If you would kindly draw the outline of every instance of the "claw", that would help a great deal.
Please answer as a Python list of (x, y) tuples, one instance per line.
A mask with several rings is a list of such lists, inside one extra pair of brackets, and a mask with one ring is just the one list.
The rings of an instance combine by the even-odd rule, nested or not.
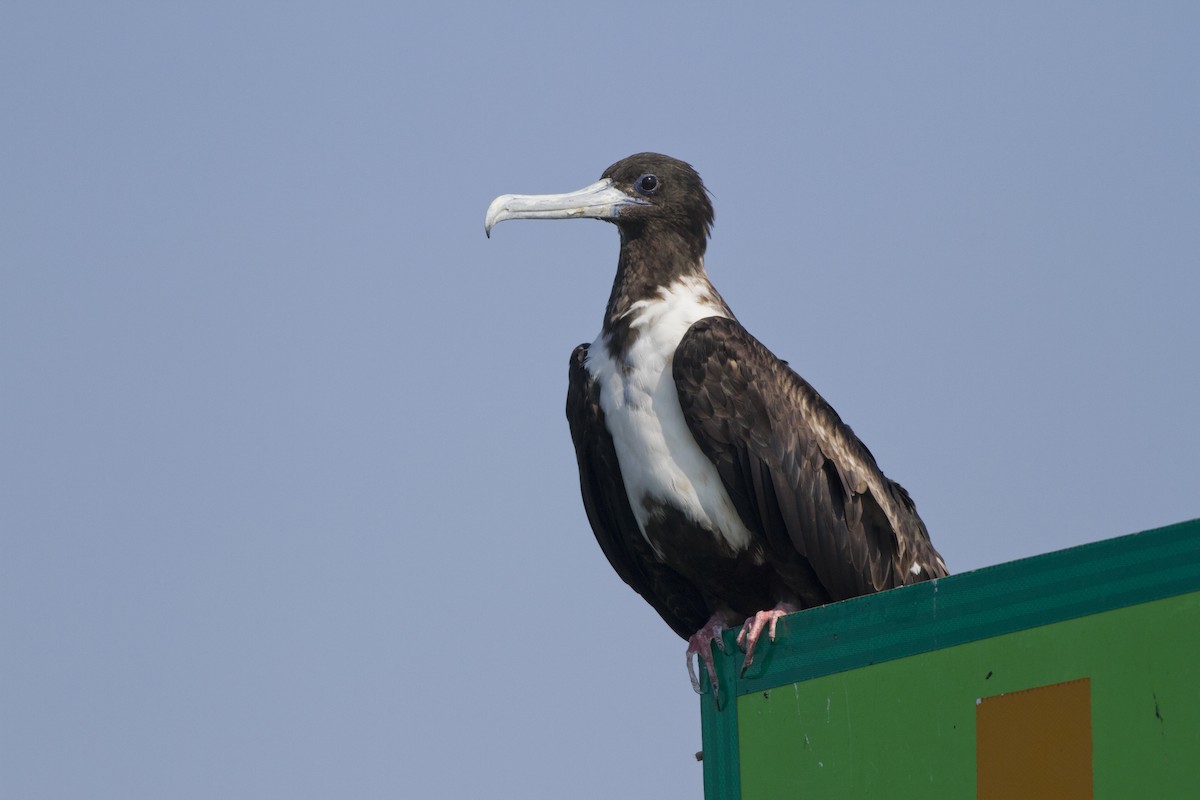
[(776, 630), (778, 619), (799, 609), (787, 602), (779, 602), (773, 610), (757, 612), (753, 617), (747, 619), (739, 632), (737, 639), (737, 645), (747, 653), (740, 673), (743, 677), (753, 662), (755, 648), (765, 627), (768, 631), (769, 640), (773, 643), (776, 637)]
[(690, 645), (685, 655), (689, 677), (694, 691), (698, 694), (703, 694), (694, 656), (698, 656), (705, 663), (705, 667), (709, 669), (710, 681), (711, 683), (713, 674), (709, 664), (709, 660), (705, 655), (703, 648), (694, 650)]
[(686, 654), (688, 671), (694, 691), (698, 694), (702, 693), (701, 685), (693, 657), (697, 657), (707, 671), (710, 683), (716, 697), (718, 690), (718, 684), (715, 671), (715, 660), (712, 653), (713, 641), (724, 653), (724, 645), (722, 639), (722, 634), (726, 628), (722, 623), (707, 625), (690, 638)]
[(688, 639), (688, 646), (686, 656), (688, 672), (694, 691), (700, 695), (702, 690), (697, 668), (693, 658), (702, 663), (707, 672), (716, 702), (720, 709), (719, 685), (716, 674), (713, 652), (713, 643), (723, 653), (727, 653), (723, 638), (723, 634), (727, 628), (725, 615), (718, 613), (712, 616), (707, 623)]

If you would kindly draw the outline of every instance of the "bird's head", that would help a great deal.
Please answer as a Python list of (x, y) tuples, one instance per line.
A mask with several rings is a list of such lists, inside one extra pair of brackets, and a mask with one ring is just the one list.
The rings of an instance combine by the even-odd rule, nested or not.
[(670, 232), (688, 239), (694, 249), (702, 254), (715, 216), (710, 197), (698, 173), (686, 162), (656, 153), (640, 153), (620, 160), (604, 171), (599, 181), (575, 192), (543, 195), (503, 195), (492, 201), (485, 218), (485, 232), (489, 234), (494, 224), (507, 219), (552, 219), (583, 218), (600, 219), (619, 225), (625, 238), (651, 233)]

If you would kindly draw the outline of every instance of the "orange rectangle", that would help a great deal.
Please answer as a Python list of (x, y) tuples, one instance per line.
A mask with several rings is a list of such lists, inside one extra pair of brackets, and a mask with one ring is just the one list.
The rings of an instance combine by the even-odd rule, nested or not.
[(976, 764), (978, 800), (1092, 800), (1093, 793), (1090, 677), (978, 699), (976, 710)]

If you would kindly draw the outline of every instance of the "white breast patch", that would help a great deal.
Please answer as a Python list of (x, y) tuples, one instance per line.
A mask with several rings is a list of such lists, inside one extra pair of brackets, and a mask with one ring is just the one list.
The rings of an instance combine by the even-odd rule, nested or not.
[[(696, 321), (708, 317), (729, 315), (720, 305), (709, 300), (709, 285), (704, 280), (684, 279), (659, 290), (660, 298), (635, 302), (627, 313), (639, 334), (623, 360), (613, 359), (602, 335), (589, 348), (586, 366), (601, 386), (600, 401), (614, 443), (632, 510), (645, 537), (650, 514), (642, 499), (659, 499), (682, 509), (688, 517), (719, 535), (738, 552), (750, 547), (751, 537), (729, 498), (716, 469), (696, 443), (684, 420), (671, 371), (673, 355), (685, 333)], [(662, 555), (649, 536), (646, 540)]]

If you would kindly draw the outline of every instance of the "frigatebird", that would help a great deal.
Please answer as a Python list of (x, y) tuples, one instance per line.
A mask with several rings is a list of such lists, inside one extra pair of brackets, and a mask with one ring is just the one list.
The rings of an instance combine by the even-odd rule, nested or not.
[(949, 574), (906, 490), (883, 474), (869, 450), (815, 389), (743, 328), (707, 276), (704, 257), (714, 218), (710, 195), (691, 165), (661, 154), (641, 153), (622, 159), (605, 170), (599, 181), (569, 194), (497, 196), (486, 212), (485, 232), (505, 219), (594, 218), (614, 223), (620, 231), (619, 263), (599, 336), (571, 353), (566, 411), (577, 456), (583, 504), (598, 543), (616, 572), (687, 642), (687, 663), (694, 689), (701, 691), (692, 658), (702, 659), (716, 690), (712, 646), (730, 626), (742, 625), (736, 641), (746, 651), (743, 673), (765, 628), (773, 642), (778, 618), (788, 613)]

